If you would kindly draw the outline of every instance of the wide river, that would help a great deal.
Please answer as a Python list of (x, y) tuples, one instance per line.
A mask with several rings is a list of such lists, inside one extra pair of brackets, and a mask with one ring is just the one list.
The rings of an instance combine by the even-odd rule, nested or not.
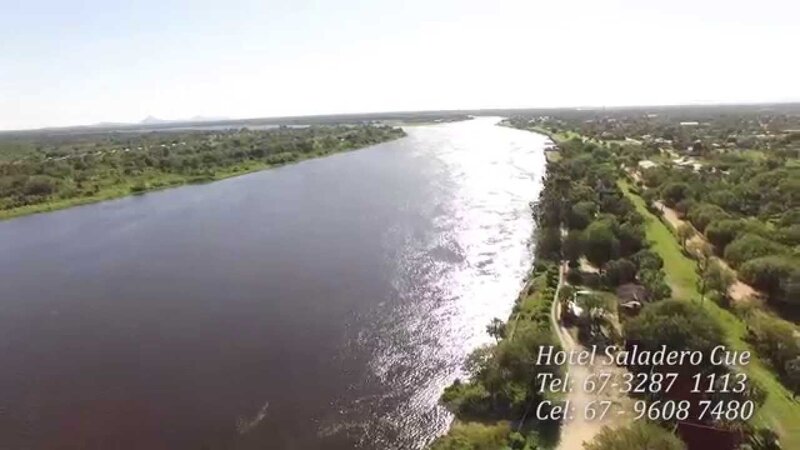
[(190, 186), (0, 222), (0, 449), (14, 449), (392, 449), (418, 449), (446, 430), (453, 417), (436, 403), (444, 387), (460, 374), (465, 355), (490, 339), (484, 330), (492, 317), (507, 318), (531, 262), (533, 225), (529, 203), (538, 197), (544, 170), (544, 136), (495, 125), (500, 119), (485, 117), (458, 123), (410, 127), (405, 138), (359, 150), (203, 185)]

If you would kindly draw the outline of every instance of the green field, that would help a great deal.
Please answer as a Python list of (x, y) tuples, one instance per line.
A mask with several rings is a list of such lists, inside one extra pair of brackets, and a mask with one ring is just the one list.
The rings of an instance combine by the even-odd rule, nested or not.
[[(657, 251), (663, 259), (667, 280), (673, 290), (673, 298), (689, 301), (699, 301), (700, 296), (696, 288), (697, 275), (695, 271), (695, 262), (683, 254), (677, 241), (664, 223), (647, 209), (643, 199), (631, 191), (630, 184), (624, 180), (619, 180), (619, 187), (634, 204), (637, 210), (645, 218), (647, 238), (653, 243), (653, 250)], [(758, 382), (768, 393), (767, 399), (756, 418), (757, 424), (768, 427), (780, 434), (783, 448), (790, 449), (800, 448), (800, 403), (794, 400), (792, 395), (778, 380), (773, 372), (757, 357), (746, 368), (748, 376)], [(748, 350), (755, 353), (744, 339), (746, 335), (746, 325), (730, 311), (722, 308), (712, 301), (706, 301), (703, 305), (706, 311), (725, 329), (729, 348), (736, 350)]]
[(564, 130), (557, 132), (553, 132), (545, 128), (537, 126), (529, 127), (529, 130), (532, 131), (549, 136), (554, 143), (558, 144), (567, 141), (571, 139), (576, 138), (582, 139), (583, 137), (579, 134), (569, 130)]
[(562, 158), (560, 153), (556, 151), (546, 151), (545, 154), (546, 158), (548, 162), (557, 162), (561, 160)]

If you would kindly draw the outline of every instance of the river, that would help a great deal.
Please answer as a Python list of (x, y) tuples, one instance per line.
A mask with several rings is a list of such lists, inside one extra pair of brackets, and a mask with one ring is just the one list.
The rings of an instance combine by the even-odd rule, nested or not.
[(0, 222), (0, 449), (67, 449), (417, 449), (446, 430), (453, 417), (436, 403), (444, 387), (459, 375), (464, 358), (475, 347), (490, 340), (484, 329), (493, 317), (507, 318), (531, 262), (533, 222), (528, 204), (539, 196), (544, 168), (544, 136), (495, 125), (500, 118), (481, 117), (470, 121), (407, 128), (408, 137), (363, 149), (203, 185), (194, 185)]

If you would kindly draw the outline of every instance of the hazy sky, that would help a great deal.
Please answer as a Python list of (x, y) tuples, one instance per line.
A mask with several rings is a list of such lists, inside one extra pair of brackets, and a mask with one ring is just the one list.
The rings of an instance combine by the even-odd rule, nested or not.
[(201, 115), (237, 118), (353, 112), (501, 107), (578, 106), (800, 100), (800, 3), (796, 0), (629, 0), (471, 1), (467, 0), (203, 1), (138, 0), (133, 2), (0, 0), (0, 130), (114, 121), (133, 122), (150, 115), (170, 119)]

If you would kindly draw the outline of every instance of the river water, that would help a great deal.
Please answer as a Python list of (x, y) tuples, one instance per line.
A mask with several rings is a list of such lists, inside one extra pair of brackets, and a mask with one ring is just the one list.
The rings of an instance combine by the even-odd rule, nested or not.
[(408, 128), (408, 137), (368, 148), (204, 185), (190, 186), (0, 222), (0, 449), (417, 449), (447, 429), (452, 417), (436, 403), (444, 387), (456, 377), (469, 350), (489, 340), (484, 328), (493, 317), (507, 318), (530, 263), (533, 224), (528, 203), (537, 198), (544, 170), (544, 136), (494, 125), (500, 118), (479, 118), (470, 121)]

